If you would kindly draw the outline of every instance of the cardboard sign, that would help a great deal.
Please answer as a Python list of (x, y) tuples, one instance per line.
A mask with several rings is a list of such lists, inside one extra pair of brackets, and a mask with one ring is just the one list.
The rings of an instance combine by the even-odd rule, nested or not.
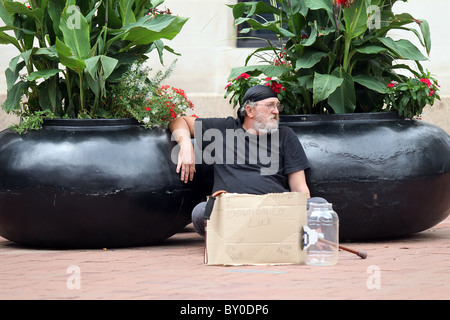
[(301, 249), (302, 233), (302, 228), (307, 222), (306, 207), (307, 197), (305, 193), (288, 192), (261, 195), (239, 194), (226, 193), (218, 196), (215, 201), (213, 210), (206, 226), (206, 236), (205, 263), (209, 265), (242, 265), (273, 264), (300, 264), (304, 263), (306, 253)]

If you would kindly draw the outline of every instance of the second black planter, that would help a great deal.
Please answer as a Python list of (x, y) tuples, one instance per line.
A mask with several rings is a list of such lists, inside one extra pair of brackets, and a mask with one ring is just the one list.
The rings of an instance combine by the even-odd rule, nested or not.
[(369, 113), (367, 114), (283, 116), (281, 124), (291, 127), (300, 139), (311, 164), (311, 168), (306, 173), (311, 195), (323, 197), (331, 202), (340, 219), (340, 232), (341, 240), (354, 240), (396, 237), (426, 230), (445, 219), (450, 213), (450, 139), (448, 134), (438, 127), (420, 120), (409, 120), (400, 118), (394, 113)]

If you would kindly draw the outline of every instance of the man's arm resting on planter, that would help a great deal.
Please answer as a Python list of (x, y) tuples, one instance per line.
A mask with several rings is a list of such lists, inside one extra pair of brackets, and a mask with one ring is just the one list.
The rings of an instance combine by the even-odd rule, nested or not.
[(169, 129), (171, 130), (173, 138), (177, 142), (180, 147), (180, 150), (178, 156), (178, 161), (176, 171), (177, 173), (181, 173), (180, 179), (186, 183), (193, 180), (194, 175), (195, 171), (195, 158), (193, 146), (190, 139), (194, 136), (194, 124), (196, 117), (191, 117), (183, 116), (177, 118), (169, 123)]
[(303, 192), (307, 194), (307, 197), (309, 200), (310, 196), (310, 192), (308, 187), (307, 184), (305, 175), (304, 170), (300, 170), (302, 171), (298, 171), (288, 174), (288, 181), (290, 189), (293, 192)]

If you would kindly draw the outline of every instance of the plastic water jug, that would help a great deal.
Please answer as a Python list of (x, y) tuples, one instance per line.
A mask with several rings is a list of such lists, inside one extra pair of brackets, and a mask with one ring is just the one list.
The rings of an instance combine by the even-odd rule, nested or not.
[(307, 215), (307, 226), (304, 227), (304, 249), (306, 249), (306, 257), (305, 264), (310, 265), (327, 266), (337, 264), (338, 260), (339, 246), (339, 219), (337, 214), (333, 209), (331, 203), (310, 203)]

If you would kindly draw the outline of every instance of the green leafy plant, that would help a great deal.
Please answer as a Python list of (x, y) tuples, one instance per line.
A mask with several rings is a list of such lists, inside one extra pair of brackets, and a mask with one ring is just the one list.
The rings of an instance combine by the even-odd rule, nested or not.
[(423, 108), (427, 105), (433, 105), (435, 100), (436, 99), (441, 100), (437, 93), (440, 87), (436, 80), (431, 77), (429, 73), (422, 78), (409, 78), (404, 82), (392, 81), (388, 86), (388, 93), (385, 99), (389, 109), (398, 110), (399, 113), (407, 117), (411, 118), (422, 113)]
[(161, 83), (171, 75), (175, 66), (175, 61), (165, 72), (159, 71), (151, 78), (147, 77), (151, 70), (140, 63), (133, 64), (128, 72), (126, 72), (119, 82), (113, 85), (111, 90), (112, 98), (112, 107), (116, 117), (120, 118), (131, 117), (135, 118), (147, 128), (160, 127), (165, 128), (171, 120), (188, 112), (192, 112), (194, 106), (192, 102), (188, 99), (184, 90), (161, 84)]
[[(247, 58), (243, 67), (234, 68), (229, 75), (230, 82), (225, 97), (231, 96), (230, 103), (243, 103), (238, 99), (243, 96), (244, 85), (235, 86), (236, 78), (244, 72), (250, 76), (246, 81), (251, 81), (254, 76), (262, 83), (267, 76), (286, 89), (278, 93), (286, 114), (375, 112), (393, 110), (404, 116), (419, 115), (423, 107), (422, 101), (413, 102), (418, 96), (407, 90), (398, 91), (394, 96), (388, 85), (393, 81), (406, 84), (411, 77), (434, 79), (423, 69), (421, 62), (427, 59), (413, 43), (405, 39), (395, 40), (388, 36), (388, 32), (395, 29), (408, 31), (414, 34), (429, 55), (431, 48), (429, 25), (426, 20), (418, 20), (406, 13), (394, 15), (392, 7), (397, 0), (271, 0), (270, 4), (263, 2), (246, 2), (230, 5), (237, 25), (245, 23), (249, 26), (241, 31), (242, 35), (252, 30), (267, 30), (277, 35), (277, 44), (269, 41), (267, 46), (254, 50)], [(274, 19), (261, 22), (261, 14), (271, 14)], [(406, 25), (411, 23), (419, 25), (419, 31)], [(248, 65), (251, 59), (256, 59), (260, 62), (255, 65)], [(402, 100), (412, 102), (404, 105), (398, 102)], [(411, 67), (406, 61), (413, 61), (415, 68)], [(435, 99), (428, 99), (428, 104)]]
[(112, 84), (117, 82), (133, 63), (146, 60), (150, 51), (157, 50), (162, 65), (164, 50), (176, 54), (173, 49), (164, 44), (163, 39), (172, 40), (180, 31), (188, 19), (172, 15), (170, 11), (157, 9), (165, 0), (30, 0), (28, 6), (18, 1), (0, 1), (0, 17), (6, 25), (0, 28), (0, 44), (11, 44), (17, 48), (20, 54), (12, 59), (6, 72), (8, 91), (6, 100), (2, 107), (8, 112), (14, 111), (22, 115), (51, 114), (55, 117), (81, 118), (114, 117), (110, 92)]
[(42, 111), (37, 111), (31, 114), (25, 113), (21, 113), (19, 114), (22, 118), (20, 123), (15, 123), (10, 126), (10, 129), (20, 134), (23, 134), (30, 130), (37, 130), (41, 129), (44, 121), (44, 119), (53, 119), (54, 117), (53, 113), (47, 109)]

